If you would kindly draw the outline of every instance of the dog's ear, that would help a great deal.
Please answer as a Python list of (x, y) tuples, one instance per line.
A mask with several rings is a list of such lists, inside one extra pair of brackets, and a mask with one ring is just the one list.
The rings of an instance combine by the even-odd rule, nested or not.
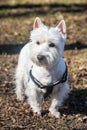
[(35, 29), (39, 28), (42, 24), (42, 23), (39, 17), (36, 17), (36, 18), (33, 25), (33, 29)]
[(64, 20), (59, 21), (61, 22), (55, 27), (58, 28), (59, 32), (61, 33), (63, 38), (66, 39), (66, 24)]

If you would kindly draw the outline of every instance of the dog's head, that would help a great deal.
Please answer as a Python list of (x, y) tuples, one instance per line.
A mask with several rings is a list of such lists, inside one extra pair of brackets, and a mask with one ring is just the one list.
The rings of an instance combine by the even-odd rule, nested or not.
[(43, 24), (39, 18), (36, 18), (34, 22), (33, 28), (33, 32), (32, 30), (31, 33), (30, 40), (31, 38), (30, 47), (30, 56), (32, 61), (36, 64), (40, 66), (44, 66), (48, 67), (54, 65), (57, 61), (58, 63), (58, 61), (62, 55), (64, 50), (64, 46), (66, 38), (66, 25), (64, 20), (63, 20), (55, 27), (48, 28), (48, 27)]

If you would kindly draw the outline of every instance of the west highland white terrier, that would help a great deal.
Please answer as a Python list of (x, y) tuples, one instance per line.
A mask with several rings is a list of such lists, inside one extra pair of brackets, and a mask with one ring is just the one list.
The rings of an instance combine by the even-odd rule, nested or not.
[(31, 31), (30, 38), (30, 42), (25, 45), (22, 49), (19, 56), (18, 65), (16, 71), (16, 91), (17, 99), (22, 100), (24, 99), (24, 95), (28, 96), (27, 100), (34, 112), (40, 115), (41, 115), (42, 109), (42, 101), (43, 97), (48, 95), (51, 94), (52, 101), (49, 110), (50, 113), (57, 118), (61, 117), (60, 116), (59, 108), (62, 104), (64, 100), (68, 95), (70, 89), (69, 88), (68, 82), (67, 79), (67, 67), (65, 62), (62, 56), (64, 49), (65, 42), (66, 38), (66, 25), (64, 20), (63, 20), (55, 27), (53, 27), (49, 28), (42, 23), (40, 19), (40, 18), (37, 17), (34, 22), (33, 26), (33, 30)]

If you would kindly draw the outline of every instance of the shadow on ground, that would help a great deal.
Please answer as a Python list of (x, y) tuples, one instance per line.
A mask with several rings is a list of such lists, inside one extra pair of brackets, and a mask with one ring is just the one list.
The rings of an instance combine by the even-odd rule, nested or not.
[[(29, 15), (27, 16), (31, 15), (31, 13), (38, 15), (42, 14), (40, 15), (42, 15), (50, 13), (52, 14), (58, 12), (58, 11), (71, 13), (75, 13), (79, 12), (78, 13), (82, 12), (87, 11), (87, 4), (66, 4), (68, 5), (64, 4), (53, 3), (49, 4), (24, 4), (20, 5), (22, 4), (14, 5), (0, 5), (0, 10), (5, 10), (9, 10), (9, 12), (7, 14), (6, 11), (5, 12), (3, 15), (1, 12), (0, 17), (0, 18), (15, 17), (19, 17), (24, 16), (22, 17)], [(10, 11), (13, 9), (15, 10), (20, 9), (22, 9), (22, 11), (23, 12), (18, 11), (14, 13)], [(25, 9), (27, 10), (23, 11)]]
[[(0, 54), (5, 53), (12, 55), (13, 54), (19, 54), (20, 51), (26, 43), (22, 44), (12, 44), (14, 45), (10, 44), (1, 44), (0, 47)], [(70, 50), (79, 49), (79, 50), (87, 48), (87, 45), (84, 44), (77, 41), (76, 43), (69, 44), (65, 45), (65, 50)]]
[[(63, 106), (59, 111), (63, 114), (64, 114), (68, 116), (69, 115), (73, 115), (73, 114), (77, 115), (82, 114), (83, 115), (87, 115), (87, 89), (80, 89), (82, 90), (77, 89), (76, 90), (72, 90), (70, 93), (69, 97), (65, 102)], [(42, 115), (43, 116), (48, 113), (50, 112), (47, 110), (43, 110)]]
[(60, 111), (64, 114), (65, 113), (67, 115), (80, 114), (87, 115), (87, 89), (80, 89), (82, 90), (77, 89), (76, 90), (72, 90), (70, 94), (69, 99), (65, 102), (64, 106)]

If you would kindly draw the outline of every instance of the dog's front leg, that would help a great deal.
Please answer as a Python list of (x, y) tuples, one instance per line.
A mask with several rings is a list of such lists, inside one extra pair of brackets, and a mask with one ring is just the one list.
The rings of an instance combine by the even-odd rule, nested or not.
[(39, 115), (41, 115), (42, 107), (42, 100), (43, 96), (40, 92), (35, 89), (30, 89), (28, 90), (26, 95), (28, 96), (28, 102), (33, 110), (33, 111)]
[(62, 92), (62, 87), (58, 87), (60, 86), (57, 87), (57, 85), (53, 90), (52, 95), (52, 100), (51, 105), (49, 109), (51, 115), (57, 118), (60, 118), (60, 112), (58, 110), (61, 105), (63, 101), (62, 93), (63, 91)]
[(69, 91), (70, 91), (69, 86), (67, 82), (64, 83), (57, 87), (57, 85), (54, 89), (52, 95), (52, 101), (51, 105), (49, 109), (50, 113), (57, 118), (61, 117), (60, 116), (60, 112), (58, 110), (59, 108), (62, 104), (65, 98), (66, 99), (68, 97)]
[(59, 105), (60, 103), (58, 102), (60, 102), (56, 96), (57, 95), (53, 96), (52, 95), (52, 100), (51, 105), (49, 109), (51, 115), (57, 118), (60, 118), (60, 112), (58, 111)]

